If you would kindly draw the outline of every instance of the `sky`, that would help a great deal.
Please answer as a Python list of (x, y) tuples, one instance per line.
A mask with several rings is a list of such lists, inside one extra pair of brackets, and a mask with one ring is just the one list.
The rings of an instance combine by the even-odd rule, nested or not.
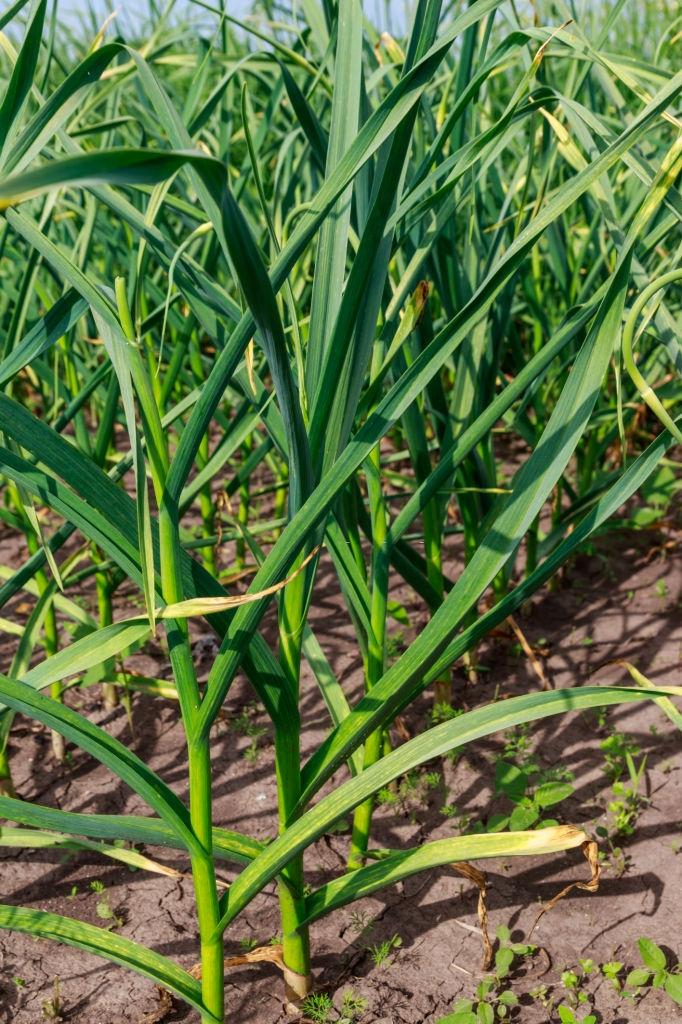
[[(121, 21), (135, 18), (140, 8), (146, 9), (146, 0), (59, 0), (60, 15), (73, 24), (77, 24), (79, 20), (91, 6), (97, 11), (98, 16), (103, 20), (110, 11), (119, 10)], [(374, 24), (383, 29), (393, 29), (400, 32), (405, 23), (405, 11), (407, 0), (363, 0), (363, 8)], [(253, 0), (227, 0), (227, 12), (236, 17), (242, 17), (249, 12)], [(191, 4), (190, 0), (177, 0), (177, 10), (194, 8), (198, 13), (202, 10)], [(207, 0), (211, 5), (220, 6), (221, 0)], [(162, 0), (158, 0), (158, 5), (162, 6)]]

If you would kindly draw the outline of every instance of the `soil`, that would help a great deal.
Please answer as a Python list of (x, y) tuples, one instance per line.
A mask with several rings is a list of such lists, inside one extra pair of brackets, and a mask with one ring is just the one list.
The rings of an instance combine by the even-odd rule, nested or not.
[[(636, 943), (640, 935), (654, 938), (674, 964), (682, 953), (680, 934), (682, 780), (679, 735), (655, 704), (640, 704), (599, 714), (574, 714), (548, 720), (532, 731), (532, 749), (542, 770), (563, 767), (573, 772), (575, 793), (554, 810), (562, 819), (589, 828), (614, 825), (607, 806), (614, 798), (600, 745), (611, 729), (628, 735), (646, 757), (641, 808), (633, 834), (616, 841), (620, 854), (602, 842), (603, 874), (597, 894), (575, 890), (542, 919), (532, 939), (540, 949), (516, 963), (509, 985), (522, 1001), (511, 1018), (529, 1024), (551, 1019), (531, 990), (546, 985), (546, 998), (569, 1002), (560, 974), (583, 958), (640, 967)], [(315, 989), (329, 993), (338, 1008), (347, 989), (367, 1001), (361, 1024), (435, 1024), (459, 998), (471, 998), (482, 975), (475, 888), (446, 868), (416, 876), (329, 916), (312, 927)], [(575, 560), (554, 589), (544, 589), (517, 619), (553, 687), (627, 679), (613, 659), (631, 660), (654, 682), (678, 684), (682, 645), (682, 564), (674, 532), (610, 533), (588, 554)], [(198, 959), (191, 882), (126, 869), (94, 855), (0, 849), (2, 902), (44, 909), (100, 924), (92, 881), (101, 881), (124, 936), (149, 945), (189, 969)], [(167, 1005), (150, 981), (79, 951), (19, 934), (0, 934), (0, 1023), (31, 1024), (48, 1019), (57, 977), (61, 994), (61, 1019), (76, 1024), (132, 1024), (191, 1021), (197, 1016), (180, 1004)], [(493, 794), (494, 763), (512, 737), (503, 735), (468, 748), (459, 757), (434, 764), (403, 795), (377, 808), (373, 844), (400, 849), (454, 834), (510, 806)], [(271, 734), (246, 681), (233, 684), (214, 738), (216, 822), (266, 840), (277, 829)], [(11, 755), (16, 788), (23, 798), (78, 812), (147, 813), (140, 801), (88, 756), (75, 749), (64, 766), (55, 761), (44, 729), (18, 717), (12, 734)], [(491, 930), (505, 924), (517, 942), (525, 939), (539, 906), (569, 882), (588, 878), (588, 868), (578, 850), (555, 857), (485, 862)], [(124, 709), (104, 710), (97, 687), (68, 695), (91, 719), (133, 747), (183, 797), (186, 777), (183, 737), (173, 702), (142, 695), (134, 697), (131, 724)], [(457, 704), (468, 707), (542, 685), (512, 634), (490, 637), (480, 648), (476, 683), (458, 665), (453, 672)], [(336, 673), (354, 699), (362, 683), (355, 642), (330, 566), (322, 563), (311, 621)], [(282, 983), (274, 966), (259, 964), (230, 970), (226, 985), (226, 1020), (240, 1024), (275, 1024), (288, 1020), (282, 1007)], [(623, 1000), (599, 971), (593, 971), (582, 986), (601, 1024), (645, 1024), (674, 1020), (681, 1012), (664, 993), (648, 988), (638, 1001)], [(227, 934), (227, 955), (238, 954), (249, 944), (267, 944), (278, 929), (277, 900), (273, 886), (251, 903)], [(341, 830), (320, 840), (305, 856), (308, 879), (313, 888), (343, 870), (349, 834)], [(311, 674), (305, 669), (302, 694), (305, 754), (314, 751), (327, 727), (327, 717)], [(164, 677), (169, 667), (160, 646), (134, 657), (137, 670)], [(244, 757), (252, 741), (237, 728), (245, 708), (266, 731), (257, 741), (257, 758)], [(426, 725), (431, 701), (425, 694), (404, 719), (411, 735)], [(392, 626), (398, 647), (421, 626), (423, 613), (411, 607), (411, 628)], [(206, 671), (215, 640), (197, 632), (194, 652)], [(399, 941), (381, 965), (374, 962), (371, 949), (396, 936)], [(182, 856), (149, 849), (147, 854), (186, 870)], [(455, 557), (447, 568), (454, 575), (458, 569)]]

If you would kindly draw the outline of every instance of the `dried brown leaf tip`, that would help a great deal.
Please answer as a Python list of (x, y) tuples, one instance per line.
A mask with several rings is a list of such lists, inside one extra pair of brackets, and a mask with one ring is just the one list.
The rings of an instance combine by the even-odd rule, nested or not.
[(161, 1024), (174, 1009), (174, 1004), (170, 993), (166, 990), (159, 986), (156, 986), (159, 1001), (159, 1005), (153, 1010), (145, 1014), (139, 1019), (138, 1024)]
[(590, 866), (591, 874), (590, 879), (586, 882), (577, 881), (569, 884), (546, 903), (537, 916), (529, 934), (530, 938), (544, 914), (553, 909), (557, 903), (575, 889), (580, 889), (585, 891), (594, 892), (598, 891), (600, 876), (600, 867), (598, 857), (598, 846), (594, 840), (587, 840), (581, 845), (581, 849)]
[(483, 954), (482, 969), (486, 970), (491, 966), (493, 958), (493, 949), (488, 930), (488, 918), (486, 902), (487, 879), (484, 873), (467, 862), (459, 862), (450, 864), (454, 871), (471, 881), (477, 886), (479, 891), (477, 909), (483, 944)]

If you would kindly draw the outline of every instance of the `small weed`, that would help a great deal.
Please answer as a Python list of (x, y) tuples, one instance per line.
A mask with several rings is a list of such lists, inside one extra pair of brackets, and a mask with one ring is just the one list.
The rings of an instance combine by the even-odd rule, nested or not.
[(531, 752), (532, 746), (532, 737), (529, 723), (526, 723), (506, 732), (504, 737), (505, 743), (503, 750), (503, 758), (510, 760), (521, 766), (526, 762)]
[(386, 646), (386, 656), (389, 661), (396, 659), (402, 652), (405, 648), (405, 635), (403, 630), (398, 629), (387, 637)]
[(596, 1024), (597, 1018), (595, 1015), (590, 1013), (583, 1017), (576, 1017), (574, 1009), (564, 1004), (558, 1006), (557, 1010), (561, 1024)]
[(366, 1010), (368, 1006), (367, 1000), (360, 996), (356, 995), (352, 989), (344, 990), (342, 998), (341, 1016), (335, 1024), (352, 1024), (360, 1018)]
[(111, 906), (110, 901), (103, 882), (99, 880), (93, 880), (90, 884), (90, 888), (99, 898), (96, 905), (96, 911), (97, 915), (100, 919), (109, 923), (107, 926), (110, 930), (121, 927), (124, 923), (124, 919), (116, 914)]
[(655, 590), (657, 595), (661, 600), (665, 599), (668, 594), (668, 587), (666, 581), (663, 579), (659, 579), (655, 586)]
[(378, 967), (384, 964), (393, 951), (399, 949), (402, 945), (402, 940), (399, 935), (395, 934), (390, 938), (380, 943), (368, 947), (368, 951), (373, 962)]
[(427, 802), (427, 794), (430, 789), (438, 788), (441, 784), (442, 780), (441, 774), (437, 771), (426, 772), (410, 771), (400, 779), (397, 785), (383, 787), (377, 794), (377, 802), (383, 806), (392, 807), (399, 807), (404, 811), (412, 810), (421, 805), (425, 806)]
[(495, 977), (498, 982), (509, 976), (516, 960), (523, 959), (534, 956), (537, 951), (537, 945), (512, 942), (510, 930), (507, 926), (501, 925), (496, 930), (496, 936), (499, 943), (499, 947), (495, 955)]
[(260, 751), (258, 741), (266, 734), (267, 730), (264, 726), (260, 726), (253, 720), (258, 711), (257, 705), (250, 704), (232, 719), (231, 725), (235, 732), (250, 739), (249, 745), (243, 752), (243, 756), (250, 764), (256, 764)]
[(561, 984), (566, 993), (566, 1000), (570, 1008), (574, 1009), (587, 1003), (590, 997), (583, 987), (587, 978), (599, 970), (593, 959), (580, 959), (575, 968), (566, 968), (560, 975)]
[(52, 998), (44, 1001), (41, 1008), (43, 1019), (58, 1022), (63, 1020), (62, 1012), (63, 1006), (61, 995), (61, 984), (60, 979), (57, 975), (53, 982), (53, 993)]
[(519, 997), (510, 989), (499, 990), (498, 978), (491, 976), (487, 976), (477, 985), (474, 1000), (462, 999), (453, 1006), (453, 1013), (439, 1020), (436, 1024), (495, 1024), (496, 1020), (501, 1021), (507, 1018), (511, 1009), (517, 1006)]
[(653, 988), (663, 989), (670, 998), (678, 1005), (682, 1005), (682, 965), (679, 963), (669, 970), (665, 952), (652, 940), (643, 937), (638, 940), (639, 953), (644, 967), (633, 969), (626, 977), (623, 988), (623, 994), (632, 998), (640, 995), (642, 987), (649, 985)]
[(609, 834), (609, 830), (602, 826), (597, 826), (595, 830), (596, 834), (606, 842), (609, 848), (609, 853), (599, 850), (599, 859), (602, 864), (608, 867), (616, 878), (622, 877), (628, 869), (630, 859), (621, 846), (615, 844)]
[(573, 1007), (587, 1003), (589, 999), (588, 994), (582, 988), (584, 978), (582, 974), (568, 968), (561, 973), (561, 984), (566, 991), (569, 1004)]
[(629, 783), (614, 781), (612, 788), (615, 799), (609, 802), (608, 809), (613, 818), (616, 833), (620, 835), (633, 835), (635, 824), (643, 806), (648, 802), (647, 798), (642, 796), (639, 791), (641, 782), (646, 766), (646, 756), (637, 767), (630, 753), (626, 753), (625, 758), (629, 776)]
[(26, 980), (19, 976), (13, 976), (12, 982), (16, 988), (20, 989), (26, 986)]
[(452, 720), (458, 717), (464, 713), (462, 709), (455, 708), (450, 704), (446, 702), (437, 702), (429, 709), (427, 717), (430, 725), (438, 725), (444, 722)]
[(243, 938), (239, 940), (240, 948), (246, 952), (250, 951), (258, 946), (258, 940), (254, 937), (250, 937), (248, 938)]
[(605, 772), (612, 782), (620, 779), (627, 772), (627, 754), (634, 758), (640, 753), (640, 749), (634, 740), (626, 734), (614, 730), (609, 735), (599, 746), (604, 755), (605, 767)]
[(305, 1016), (314, 1024), (325, 1024), (330, 1020), (330, 1015), (334, 1009), (332, 999), (325, 993), (312, 993), (302, 1002), (301, 1008)]
[[(518, 998), (513, 991), (505, 986), (516, 960), (534, 956), (538, 948), (534, 945), (511, 942), (511, 931), (505, 926), (500, 926), (496, 931), (499, 947), (496, 952), (494, 974), (485, 976), (476, 987), (474, 999), (461, 999), (453, 1006), (453, 1013), (439, 1020), (436, 1024), (490, 1024), (507, 1019), (512, 1011), (518, 1004)], [(542, 997), (547, 995), (547, 986), (542, 986)]]
[(620, 992), (621, 988), (621, 982), (619, 976), (624, 967), (623, 963), (616, 961), (611, 961), (601, 965), (600, 970), (604, 977), (610, 985), (616, 992)]
[(542, 1007), (547, 1010), (552, 1007), (553, 1003), (548, 986), (545, 984), (541, 984), (529, 990), (528, 994), (534, 1001), (539, 1002)]
[(369, 913), (365, 911), (355, 910), (350, 912), (350, 928), (357, 934), (369, 934), (373, 928), (374, 924)]
[(514, 806), (510, 814), (492, 814), (486, 824), (478, 823), (472, 831), (479, 832), (499, 832), (507, 828), (511, 831), (527, 830), (535, 826), (544, 827), (558, 824), (558, 820), (551, 818), (543, 819), (542, 815), (546, 809), (563, 801), (573, 793), (573, 787), (570, 782), (547, 780), (547, 773), (539, 771), (536, 765), (530, 765), (522, 770), (512, 763), (499, 759), (495, 766), (495, 790), (497, 794), (504, 795)]

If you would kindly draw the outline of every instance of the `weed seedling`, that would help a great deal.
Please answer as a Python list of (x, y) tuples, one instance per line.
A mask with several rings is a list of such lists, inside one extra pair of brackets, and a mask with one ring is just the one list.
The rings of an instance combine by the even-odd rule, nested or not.
[(363, 1014), (367, 1010), (368, 1003), (365, 998), (357, 995), (352, 989), (344, 990), (342, 998), (341, 1016), (335, 1024), (354, 1024)]
[(644, 966), (633, 970), (626, 977), (622, 994), (634, 997), (639, 995), (643, 987), (648, 985), (656, 989), (663, 989), (670, 998), (678, 1005), (682, 1005), (682, 964), (679, 963), (669, 969), (665, 952), (654, 942), (647, 938), (640, 938), (637, 943), (640, 956)]
[(553, 1003), (550, 993), (549, 987), (545, 984), (540, 984), (529, 990), (528, 994), (532, 999), (540, 1004), (544, 1009), (548, 1010), (552, 1007)]
[(597, 1018), (595, 1015), (590, 1013), (583, 1017), (576, 1017), (574, 1009), (564, 1004), (558, 1006), (557, 1010), (561, 1024), (596, 1024)]
[(301, 1003), (301, 1008), (305, 1017), (309, 1019), (313, 1024), (326, 1024), (330, 1019), (330, 1014), (334, 1011), (333, 1002), (329, 995), (325, 993), (312, 993)]
[(464, 713), (462, 709), (454, 708), (449, 702), (436, 702), (429, 710), (427, 716), (430, 725), (437, 725), (447, 721), (451, 721)]
[(474, 999), (461, 999), (454, 1005), (452, 1013), (440, 1019), (436, 1024), (495, 1024), (496, 1020), (501, 1021), (506, 1019), (511, 1011), (518, 1003), (518, 999), (515, 993), (510, 989), (499, 990), (499, 979), (494, 976), (485, 976), (477, 986)]
[(636, 757), (640, 751), (635, 741), (628, 735), (614, 730), (600, 744), (600, 748), (604, 756), (605, 765), (604, 770), (612, 782), (620, 779), (627, 769), (626, 755)]
[(257, 710), (256, 706), (252, 704), (242, 710), (232, 721), (232, 727), (238, 734), (249, 738), (250, 742), (246, 749), (243, 752), (243, 758), (253, 765), (257, 762), (260, 751), (258, 742), (267, 732), (266, 727), (257, 725), (253, 718)]
[(426, 806), (428, 791), (441, 785), (442, 777), (438, 771), (425, 772), (411, 771), (401, 778), (397, 785), (383, 787), (377, 794), (377, 801), (380, 805), (390, 807), (398, 807), (404, 812), (413, 811), (420, 806)]
[(93, 880), (90, 884), (90, 888), (99, 898), (96, 905), (96, 912), (98, 917), (107, 923), (106, 927), (113, 929), (121, 927), (124, 923), (124, 919), (116, 914), (111, 906), (110, 901), (103, 882), (99, 880)]
[(546, 809), (563, 801), (573, 793), (573, 786), (568, 782), (548, 780), (546, 773), (542, 772), (534, 764), (522, 769), (508, 761), (498, 760), (495, 766), (495, 790), (497, 794), (504, 795), (514, 806), (510, 814), (495, 814), (490, 817), (485, 827), (481, 825), (473, 831), (499, 832), (504, 830), (517, 831), (525, 830), (535, 827), (545, 827), (558, 824), (557, 819), (542, 819), (542, 814)]
[(378, 967), (385, 963), (393, 951), (399, 949), (402, 945), (402, 940), (399, 935), (395, 934), (390, 938), (367, 948), (374, 965)]
[(350, 927), (356, 934), (368, 936), (374, 927), (374, 923), (368, 911), (354, 910), (350, 914)]
[(61, 984), (60, 979), (57, 975), (53, 982), (53, 994), (51, 998), (43, 1002), (41, 1007), (42, 1015), (45, 1020), (59, 1022), (63, 1020), (62, 1012), (63, 1006), (61, 995)]
[(619, 978), (624, 966), (623, 962), (611, 961), (601, 965), (600, 969), (602, 974), (609, 984), (616, 992), (620, 992), (622, 987), (620, 977)]
[(613, 817), (614, 827), (617, 834), (628, 836), (633, 834), (636, 822), (642, 808), (648, 801), (639, 791), (641, 782), (646, 766), (646, 756), (636, 767), (632, 755), (628, 752), (624, 755), (629, 778), (629, 783), (618, 780), (614, 782), (612, 788), (615, 799), (609, 802), (608, 809)]
[(522, 960), (533, 957), (537, 951), (537, 946), (532, 944), (512, 942), (510, 930), (507, 926), (501, 925), (496, 930), (496, 936), (500, 945), (495, 954), (495, 977), (498, 982), (509, 976), (517, 960)]

